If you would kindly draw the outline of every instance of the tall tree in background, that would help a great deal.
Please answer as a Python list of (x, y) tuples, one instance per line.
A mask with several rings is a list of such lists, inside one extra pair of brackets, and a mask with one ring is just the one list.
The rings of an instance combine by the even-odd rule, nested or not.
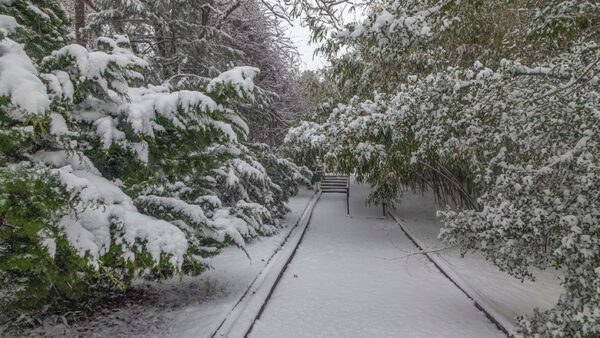
[(133, 50), (142, 55), (148, 56), (155, 74), (151, 75), (153, 80), (159, 82), (185, 76), (195, 77), (204, 82), (210, 77), (218, 74), (235, 60), (241, 57), (240, 51), (229, 47), (233, 39), (222, 28), (231, 13), (241, 5), (239, 1), (227, 2), (182, 0), (184, 1), (171, 0), (145, 1), (100, 0), (95, 2), (99, 11), (91, 14), (87, 32), (93, 35), (112, 35), (116, 34), (127, 35), (131, 41)]
[(262, 87), (278, 96), (274, 103), (263, 112), (253, 107), (249, 109), (243, 109), (245, 115), (248, 119), (251, 132), (251, 139), (255, 141), (269, 144), (275, 146), (280, 145), (292, 119), (298, 110), (299, 101), (297, 84), (299, 73), (299, 55), (296, 47), (290, 39), (279, 17), (260, 2), (252, 0), (243, 2), (238, 10), (233, 12), (223, 29), (234, 38), (232, 48), (242, 51), (243, 55), (240, 62), (260, 68), (263, 76), (257, 83)]
[(213, 76), (234, 65), (250, 65), (260, 68), (262, 75), (256, 82), (260, 87), (271, 93), (269, 103), (276, 102), (268, 108), (264, 105), (240, 107), (253, 132), (250, 136), (252, 140), (274, 144), (280, 143), (283, 136), (283, 130), (296, 103), (294, 88), (298, 70), (298, 53), (281, 26), (281, 20), (268, 8), (257, 0), (245, 1), (185, 1), (177, 0), (143, 1), (100, 0), (95, 2), (99, 11), (90, 15), (90, 22), (85, 31), (92, 35), (126, 34), (129, 38), (134, 51), (143, 55), (149, 60), (153, 71), (149, 78), (158, 83), (166, 81), (174, 88), (202, 89)]

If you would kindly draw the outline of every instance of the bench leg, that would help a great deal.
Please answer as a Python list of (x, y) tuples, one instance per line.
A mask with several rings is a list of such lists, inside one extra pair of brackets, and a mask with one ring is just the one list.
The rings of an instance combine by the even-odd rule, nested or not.
[(349, 212), (349, 192), (347, 192), (347, 215), (351, 214)]

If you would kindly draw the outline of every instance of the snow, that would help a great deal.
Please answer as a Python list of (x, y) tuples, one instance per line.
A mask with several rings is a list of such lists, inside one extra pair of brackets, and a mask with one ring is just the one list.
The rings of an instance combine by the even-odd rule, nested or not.
[(197, 224), (206, 224), (208, 221), (201, 207), (194, 205), (190, 205), (179, 199), (174, 198), (170, 197), (163, 197), (152, 195), (145, 196), (141, 196), (136, 199), (136, 202), (148, 203), (149, 204), (158, 205), (170, 208), (179, 213), (183, 214), (187, 218)]
[(15, 110), (11, 110), (12, 117), (18, 120), (23, 121), (27, 119), (27, 115), (40, 115), (49, 108), (50, 102), (45, 85), (37, 76), (37, 71), (32, 61), (27, 55), (21, 45), (10, 39), (6, 38), (0, 41), (0, 96), (9, 96), (11, 103), (21, 108), (26, 114), (20, 112)]
[(91, 161), (86, 157), (71, 153), (66, 153), (63, 151), (40, 151), (33, 155), (34, 159), (50, 164), (57, 168), (69, 166), (74, 170), (87, 170), (96, 175), (100, 175), (99, 171), (95, 167)]
[(254, 98), (253, 94), (255, 87), (253, 80), (256, 75), (261, 71), (257, 68), (248, 66), (244, 66), (240, 67), (236, 67), (230, 70), (223, 72), (217, 77), (210, 81), (207, 87), (207, 92), (213, 92), (220, 94), (224, 86), (229, 85), (233, 86), (234, 89), (240, 98), (243, 98), (248, 96), (253, 99)]
[(149, 146), (147, 142), (146, 141), (142, 141), (140, 142), (131, 144), (131, 148), (134, 150), (137, 155), (139, 160), (147, 164), (149, 159)]
[(96, 120), (93, 125), (96, 129), (96, 133), (99, 137), (102, 143), (103, 149), (108, 149), (113, 143), (118, 141), (125, 140), (125, 133), (121, 131), (117, 128), (116, 124), (112, 117), (106, 116)]
[(46, 80), (48, 88), (52, 91), (51, 96), (58, 97), (59, 99), (63, 99), (67, 101), (72, 101), (74, 93), (74, 88), (73, 84), (70, 79), (69, 74), (64, 71), (56, 70), (51, 73), (40, 74), (40, 77), (45, 80)]
[(194, 202), (199, 204), (206, 203), (211, 206), (215, 208), (219, 208), (222, 206), (222, 202), (217, 196), (211, 195), (204, 195), (206, 196), (201, 196), (197, 198)]
[[(210, 121), (193, 112), (196, 108), (205, 113), (217, 110), (221, 111), (225, 109), (216, 103), (209, 97), (202, 93), (193, 91), (182, 91), (169, 93), (168, 88), (159, 86), (150, 86), (139, 88), (130, 88), (127, 94), (130, 98), (131, 102), (123, 106), (122, 112), (136, 133), (143, 134), (154, 137), (154, 130), (162, 130), (161, 126), (154, 122), (158, 113), (170, 120), (176, 127), (185, 128), (184, 123), (190, 123), (202, 127)], [(178, 117), (184, 116), (190, 121), (181, 121)], [(185, 114), (179, 114), (179, 108)]]
[[(68, 190), (79, 192), (78, 196), (81, 200), (78, 207), (84, 210), (77, 215), (68, 215), (63, 217), (60, 222), (69, 242), (81, 256), (88, 254), (93, 258), (90, 263), (97, 266), (97, 260), (109, 250), (112, 238), (111, 225), (115, 225), (119, 232), (114, 244), (119, 245), (124, 244), (128, 247), (136, 247), (136, 240), (146, 241), (145, 246), (155, 263), (159, 262), (162, 254), (170, 255), (169, 262), (177, 268), (181, 267), (188, 245), (185, 234), (175, 226), (165, 221), (159, 220), (139, 213), (135, 207), (132, 200), (114, 184), (102, 177), (85, 170), (74, 170), (69, 166), (57, 169), (62, 183), (66, 185)], [(98, 203), (102, 205), (83, 208), (91, 203)], [(131, 258), (127, 253), (125, 258)]]
[(43, 18), (47, 20), (50, 20), (50, 16), (41, 10), (36, 6), (31, 4), (28, 4), (27, 8), (37, 14)]
[[(293, 259), (281, 278), (263, 312), (250, 333), (250, 337), (355, 337), (378, 336), (415, 337), (504, 337), (503, 333), (449, 280), (423, 255), (410, 255), (418, 250), (394, 221), (383, 217), (382, 208), (365, 206), (364, 202), (369, 190), (365, 185), (352, 184), (350, 217), (345, 215), (345, 195), (324, 194), (316, 206), (308, 229)], [(273, 254), (283, 241), (290, 225), (297, 221), (312, 194), (303, 189), (300, 194), (290, 200), (291, 213), (284, 220), (284, 229), (275, 236), (259, 239), (246, 245), (245, 252), (233, 247), (225, 248), (222, 253), (208, 260), (207, 264), (216, 267), (199, 276), (170, 280), (164, 283), (135, 282), (136, 288), (154, 296), (154, 300), (132, 304), (70, 327), (60, 324), (48, 325), (29, 333), (36, 334), (42, 331), (50, 335), (123, 336), (142, 335), (146, 336), (209, 337), (231, 313), (246, 291), (261, 294), (261, 289), (248, 288), (266, 268)], [(553, 272), (539, 272), (536, 281), (523, 283), (502, 273), (477, 255), (469, 255), (462, 259), (456, 251), (444, 250), (437, 256), (480, 298), (485, 299), (495, 312), (511, 322), (515, 316), (530, 313), (534, 307), (550, 308), (561, 292)], [(406, 194), (397, 211), (404, 226), (430, 249), (442, 246), (436, 238), (440, 226), (435, 217), (435, 206), (431, 195)], [(202, 200), (218, 202), (208, 196)]]
[(41, 241), (42, 246), (46, 248), (50, 257), (54, 259), (56, 252), (56, 243), (55, 239), (51, 238), (47, 232), (45, 231), (39, 231), (37, 234)]
[[(98, 47), (106, 49), (110, 48), (110, 53), (102, 51), (90, 51), (81, 45), (73, 44), (65, 46), (58, 50), (52, 52), (52, 55), (44, 58), (44, 61), (61, 58), (72, 59), (77, 67), (71, 80), (78, 82), (92, 81), (99, 86), (105, 95), (109, 98), (108, 102), (123, 103), (123, 96), (127, 94), (128, 86), (128, 80), (135, 78), (140, 79), (142, 75), (133, 69), (134, 67), (141, 68), (146, 68), (148, 63), (135, 55), (129, 50), (124, 48), (118, 47), (114, 40), (107, 38), (98, 38), (97, 43)], [(65, 93), (68, 99), (72, 99), (72, 91), (66, 89)]]
[[(536, 307), (545, 310), (553, 307), (557, 302), (560, 295), (564, 290), (559, 281), (559, 272), (553, 270), (539, 271), (535, 274), (536, 281), (521, 281), (506, 274), (485, 260), (481, 254), (469, 254), (461, 259), (459, 249), (449, 249), (435, 254), (452, 272), (456, 274), (475, 295), (492, 308), (495, 313), (500, 316), (499, 320), (510, 325), (507, 329), (516, 332), (516, 323), (515, 318), (522, 315), (531, 314)], [(441, 226), (435, 215), (436, 205), (431, 194), (422, 195), (406, 192), (401, 202), (397, 207), (396, 213), (405, 228), (428, 250), (447, 247), (436, 238)]]
[(224, 241), (226, 236), (230, 238), (240, 247), (245, 247), (244, 237), (249, 235), (249, 231), (251, 230), (243, 219), (231, 214), (229, 208), (223, 208), (217, 210), (214, 214), (211, 224), (214, 228), (219, 229), (216, 236), (213, 236), (220, 242)]
[[(132, 128), (135, 133), (155, 137), (155, 131), (163, 131), (164, 127), (155, 121), (158, 114), (168, 119), (177, 127), (183, 129), (206, 128), (211, 127), (222, 132), (231, 142), (237, 142), (237, 136), (231, 125), (222, 121), (214, 120), (206, 114), (198, 114), (227, 110), (208, 96), (200, 92), (186, 90), (174, 92), (170, 92), (166, 86), (152, 86), (136, 88), (120, 88), (119, 83), (112, 81), (111, 86), (129, 99), (121, 100), (116, 96), (114, 98), (119, 107), (107, 107), (108, 110), (115, 109)], [(126, 59), (135, 57), (126, 55), (127, 50), (114, 46), (117, 55), (112, 55), (100, 52), (89, 52), (80, 46), (66, 47), (60, 50), (56, 55), (70, 55), (75, 57), (82, 77), (95, 79), (101, 82), (103, 89), (116, 95), (109, 87), (105, 80), (99, 80), (110, 61), (120, 64), (127, 64)], [(126, 139), (125, 134), (119, 127), (117, 116), (109, 116), (102, 113), (86, 112), (77, 118), (86, 121), (93, 122), (96, 133), (101, 140), (105, 150), (115, 143), (122, 143)], [(43, 74), (55, 95), (61, 95), (67, 99), (72, 99), (73, 92), (71, 81), (64, 81), (64, 76), (60, 73), (54, 74)], [(130, 145), (137, 154), (140, 160), (147, 163), (148, 159), (148, 146), (146, 142)], [(241, 130), (247, 132), (248, 128), (244, 121), (240, 118), (236, 118), (234, 114), (229, 113), (225, 116)], [(116, 44), (113, 40), (103, 39), (102, 41), (112, 44)], [(132, 63), (139, 62), (133, 59)]]
[(140, 242), (145, 242), (145, 247), (155, 263), (159, 263), (162, 256), (167, 255), (170, 263), (176, 268), (181, 268), (188, 247), (188, 243), (184, 233), (176, 226), (168, 222), (139, 213), (130, 197), (123, 192), (116, 184), (103, 178), (87, 157), (82, 154), (68, 154), (63, 151), (47, 152), (42, 151), (32, 155), (34, 159), (56, 166), (55, 172), (68, 191), (77, 195), (78, 199), (73, 207), (79, 212), (65, 215), (59, 222), (62, 230), (70, 244), (81, 257), (88, 256), (90, 264), (98, 269), (100, 257), (108, 251), (112, 243), (123, 246), (124, 258), (129, 260), (133, 259), (132, 249), (138, 247)]
[(264, 180), (266, 176), (266, 172), (264, 168), (258, 163), (254, 163), (255, 167), (246, 162), (239, 159), (233, 159), (232, 163), (236, 170), (240, 174), (239, 176), (248, 178), (256, 180)]
[(504, 336), (469, 299), (436, 269), (425, 257), (417, 256), (401, 259), (393, 259), (414, 252), (416, 248), (393, 221), (382, 218), (382, 208), (370, 208), (363, 205), (369, 191), (365, 186), (352, 185), (351, 190), (351, 217), (345, 216), (346, 198), (343, 194), (324, 194), (316, 207), (307, 233), (261, 316), (250, 333), (250, 337), (481, 337), (500, 337)]
[[(432, 27), (429, 26), (426, 19), (430, 13), (423, 11), (415, 13), (410, 13), (397, 2), (392, 2), (390, 8), (393, 13), (385, 9), (366, 19), (362, 23), (356, 23), (348, 24), (346, 29), (331, 34), (332, 38), (342, 41), (353, 40), (357, 40), (365, 36), (371, 36), (375, 38), (380, 49), (386, 49), (391, 37), (397, 35), (403, 45), (409, 44), (411, 36), (428, 37), (432, 36)], [(435, 6), (432, 10), (436, 11)]]
[(13, 33), (17, 27), (21, 27), (20, 26), (14, 18), (15, 17), (4, 15), (0, 15), (0, 32), (9, 33)]
[(219, 327), (213, 336), (218, 337), (245, 337), (266, 302), (284, 270), (287, 264), (295, 254), (295, 250), (305, 233), (316, 204), (320, 200), (321, 193), (317, 193), (312, 197), (295, 226), (286, 237), (278, 254), (270, 258), (265, 267), (249, 287), (247, 293), (242, 297)]
[(102, 83), (103, 73), (110, 72), (109, 64), (114, 63), (121, 67), (126, 67), (134, 64), (143, 68), (147, 67), (148, 63), (142, 59), (136, 56), (130, 51), (126, 49), (118, 47), (113, 40), (106, 38), (98, 38), (97, 43), (105, 43), (112, 47), (111, 54), (100, 51), (91, 52), (81, 45), (73, 44), (67, 45), (52, 53), (53, 56), (68, 56), (74, 58), (79, 71), (81, 79), (87, 79), (99, 81), (105, 91), (107, 83)]
[(57, 113), (51, 113), (50, 116), (50, 133), (54, 135), (60, 136), (65, 135), (69, 135), (73, 136), (77, 135), (77, 133), (70, 131), (67, 126), (66, 122), (63, 116)]
[(227, 186), (233, 188), (239, 185), (239, 179), (235, 174), (232, 167), (226, 173), (224, 176), (226, 177), (225, 180)]
[(42, 241), (42, 245), (47, 248), (49, 256), (53, 258), (55, 257), (56, 251), (56, 243), (54, 239), (50, 238), (47, 238)]
[(134, 282), (134, 288), (149, 296), (143, 301), (138, 300), (119, 309), (107, 310), (97, 315), (93, 319), (68, 326), (62, 324), (48, 323), (44, 326), (28, 332), (28, 335), (110, 337), (108, 336), (193, 337), (209, 337), (217, 328), (264, 268), (268, 261), (283, 241), (291, 226), (296, 223), (314, 192), (302, 189), (297, 196), (290, 199), (288, 205), (292, 211), (284, 218), (281, 232), (271, 237), (260, 238), (248, 244), (245, 249), (250, 258), (241, 250), (235, 247), (224, 248), (220, 254), (210, 259), (209, 264), (215, 267), (196, 277), (175, 278), (161, 283), (157, 282), (148, 283), (140, 280)]
[(243, 131), (243, 135), (248, 135), (249, 133), (249, 128), (248, 126), (241, 116), (231, 113), (227, 113), (222, 115), (222, 117), (233, 125), (237, 127)]
[(219, 130), (225, 135), (226, 135), (231, 142), (238, 142), (237, 135), (232, 128), (230, 124), (221, 121), (215, 120), (209, 120), (205, 123), (210, 126), (217, 130)]

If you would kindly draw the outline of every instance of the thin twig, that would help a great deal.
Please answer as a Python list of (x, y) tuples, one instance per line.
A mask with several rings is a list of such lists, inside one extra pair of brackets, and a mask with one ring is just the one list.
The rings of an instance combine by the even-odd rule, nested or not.
[(575, 81), (565, 86), (554, 90), (536, 99), (538, 99), (538, 100), (558, 93), (571, 87), (580, 81), (594, 66), (600, 62), (600, 58), (598, 58), (598, 59), (590, 64)]
[(453, 245), (445, 247), (430, 250), (426, 250), (410, 253), (406, 255), (398, 257), (386, 258), (388, 257), (375, 257), (377, 258), (385, 260), (392, 261), (412, 257), (410, 256), (423, 255), (427, 255), (433, 253), (437, 253), (453, 249), (460, 246), (460, 244), (458, 243)]

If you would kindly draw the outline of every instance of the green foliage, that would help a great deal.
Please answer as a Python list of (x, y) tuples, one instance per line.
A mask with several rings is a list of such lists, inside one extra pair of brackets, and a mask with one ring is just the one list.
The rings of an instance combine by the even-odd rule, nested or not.
[[(47, 315), (90, 314), (108, 293), (127, 290), (134, 278), (163, 280), (177, 276), (199, 274), (207, 268), (204, 258), (216, 255), (223, 246), (234, 244), (244, 250), (246, 240), (277, 232), (280, 217), (287, 211), (284, 202), (293, 194), (309, 172), (288, 161), (279, 159), (266, 147), (255, 152), (246, 145), (249, 128), (239, 112), (245, 109), (263, 109), (274, 101), (277, 96), (254, 85), (253, 81), (259, 70), (252, 67), (238, 67), (205, 82), (203, 92), (186, 90), (176, 91), (168, 84), (154, 86), (144, 79), (142, 72), (152, 70), (147, 62), (134, 54), (127, 37), (97, 38), (94, 51), (78, 45), (64, 45), (67, 21), (55, 1), (16, 1), (0, 3), (0, 13), (14, 17), (19, 25), (14, 31), (11, 26), (1, 32), (0, 77), (12, 80), (0, 97), (0, 308), (0, 325), (18, 329), (38, 322)], [(261, 159), (269, 165), (269, 173), (261, 163)]]
[(99, 139), (91, 139), (88, 144), (84, 153), (94, 164), (97, 169), (101, 172), (102, 176), (110, 180), (119, 179), (128, 186), (145, 181), (152, 176), (152, 169), (140, 161), (137, 155), (130, 149), (117, 144), (113, 144), (106, 150)]
[[(562, 272), (565, 291), (554, 308), (518, 318), (521, 332), (528, 336), (577, 337), (598, 336), (600, 325), (599, 275), (598, 270), (600, 246), (599, 216), (600, 140), (597, 120), (600, 95), (600, 33), (598, 29), (600, 4), (590, 1), (391, 1), (371, 6), (367, 20), (336, 30), (322, 48), (332, 59), (331, 75), (339, 93), (348, 92), (352, 98), (329, 108), (330, 115), (317, 123), (303, 122), (288, 133), (286, 147), (293, 158), (306, 162), (317, 156), (332, 171), (351, 173), (372, 185), (371, 202), (382, 203), (400, 199), (403, 189), (431, 189), (446, 208), (437, 212), (444, 226), (439, 236), (452, 245), (460, 245), (464, 252), (479, 251), (502, 270), (520, 279), (533, 278), (532, 268), (554, 268)], [(348, 52), (337, 56), (342, 47)]]
[(35, 138), (34, 128), (30, 127), (24, 127), (19, 123), (7, 117), (5, 107), (0, 107), (0, 127), (2, 128), (2, 132), (0, 132), (0, 160), (6, 161), (24, 159), (23, 152), (24, 149), (30, 148)]
[(60, 184), (57, 178), (41, 167), (24, 166), (15, 170), (0, 168), (0, 287), (2, 291), (0, 299), (1, 314), (0, 321), (5, 324), (16, 319), (23, 320), (20, 315), (27, 312), (28, 316), (52, 313), (66, 309), (73, 308), (84, 298), (89, 298), (88, 291), (97, 278), (97, 273), (88, 266), (86, 259), (77, 255), (60, 231), (57, 221), (71, 203), (69, 195)]
[[(289, 198), (298, 193), (298, 187), (302, 185), (310, 188), (311, 184), (310, 180), (312, 173), (309, 169), (303, 166), (299, 166), (289, 159), (282, 158), (275, 153), (268, 145), (256, 143), (249, 146), (259, 162), (264, 166), (267, 173), (274, 183), (280, 188), (276, 190), (275, 199), (278, 201), (287, 202)], [(282, 215), (286, 212), (282, 209)]]
[(48, 0), (14, 0), (7, 3), (4, 2), (0, 3), (0, 14), (2, 14), (14, 17), (21, 27), (17, 28), (14, 34), (10, 34), (10, 37), (17, 42), (25, 44), (25, 49), (28, 55), (38, 62), (52, 51), (64, 46), (68, 41), (68, 34), (67, 29), (69, 21), (61, 7), (56, 1)]

